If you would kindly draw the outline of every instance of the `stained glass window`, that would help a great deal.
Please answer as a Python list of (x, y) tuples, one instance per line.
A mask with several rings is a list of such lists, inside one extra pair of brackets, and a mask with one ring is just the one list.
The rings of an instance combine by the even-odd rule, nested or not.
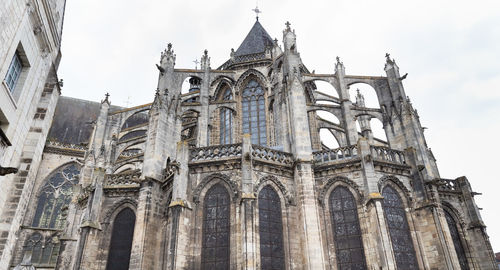
[(135, 222), (136, 218), (135, 213), (129, 208), (125, 208), (119, 212), (113, 223), (113, 228), (111, 237), (111, 241), (107, 263), (106, 270), (118, 270), (129, 269), (129, 264), (132, 246), (132, 242), (133, 238)]
[(232, 100), (232, 93), (230, 88), (227, 88), (224, 93), (223, 98), (223, 100), (227, 101), (228, 100)]
[(212, 270), (213, 269), (229, 269), (230, 263), (229, 257), (230, 251), (230, 199), (227, 190), (220, 184), (216, 184), (207, 191), (204, 201), (203, 218), (203, 231), (201, 259), (201, 265), (202, 269)]
[(61, 168), (52, 174), (41, 189), (39, 195), (37, 207), (32, 225), (33, 227), (48, 228), (63, 229), (66, 221), (66, 210), (71, 200), (73, 186), (78, 183), (80, 169), (76, 164), (72, 163)]
[(40, 266), (52, 266), (56, 264), (59, 253), (60, 247), (60, 243), (54, 238), (49, 238), (44, 242), (42, 235), (38, 233), (34, 233), (26, 242), (24, 252), (32, 252), (31, 262), (35, 265)]
[(232, 141), (232, 113), (230, 109), (226, 108), (221, 108), (220, 111), (220, 144), (230, 144)]
[(386, 186), (383, 190), (382, 194), (384, 198), (383, 202), (384, 214), (385, 215), (392, 243), (393, 250), (398, 270), (399, 269), (406, 269), (410, 270), (418, 268), (417, 260), (406, 216), (406, 212), (404, 208), (402, 200), (398, 193), (390, 186)]
[(445, 216), (449, 229), (453, 242), (454, 246), (459, 262), (460, 266), (462, 270), (467, 270), (469, 269), (467, 259), (462, 243), (460, 235), (458, 229), (457, 225), (454, 219), (450, 214), (450, 213), (445, 210), (445, 212), (444, 210)]
[(282, 218), (281, 209), (281, 203), (278, 195), (272, 187), (268, 185), (263, 188), (259, 193), (258, 199), (259, 215), (260, 254), (261, 262), (261, 268), (271, 270), (280, 269), (284, 269), (285, 267), (283, 244)]
[(355, 198), (347, 188), (339, 186), (334, 189), (331, 194), (329, 200), (335, 244), (338, 269), (367, 269), (365, 261), (362, 239)]
[(260, 85), (255, 80), (251, 80), (247, 85), (242, 94), (242, 104), (243, 126), (243, 134), (247, 133), (251, 134), (251, 140), (252, 144), (257, 144), (261, 145), (266, 146), (267, 142), (266, 131), (266, 115), (265, 108), (264, 91)]

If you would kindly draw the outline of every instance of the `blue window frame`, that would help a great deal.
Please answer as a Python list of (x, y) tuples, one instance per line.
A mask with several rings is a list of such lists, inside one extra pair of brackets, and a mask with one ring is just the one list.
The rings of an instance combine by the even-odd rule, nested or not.
[(17, 52), (14, 55), (4, 80), (9, 88), (10, 91), (13, 92), (18, 81), (22, 70), (22, 63), (20, 58)]

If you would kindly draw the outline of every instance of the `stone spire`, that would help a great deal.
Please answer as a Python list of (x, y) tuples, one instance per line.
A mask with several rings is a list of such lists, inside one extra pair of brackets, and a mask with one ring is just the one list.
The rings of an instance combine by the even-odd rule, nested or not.
[(172, 48), (172, 44), (170, 43), (168, 43), (167, 48), (161, 53), (160, 66), (160, 67), (164, 69), (168, 67), (174, 68), (173, 67), (175, 66), (176, 56), (174, 53), (174, 51)]

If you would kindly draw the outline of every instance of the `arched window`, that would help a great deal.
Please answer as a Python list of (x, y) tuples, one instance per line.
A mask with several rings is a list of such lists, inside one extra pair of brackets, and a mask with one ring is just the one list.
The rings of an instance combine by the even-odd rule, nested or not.
[(24, 248), (24, 253), (31, 252), (31, 261), (33, 265), (40, 266), (46, 266), (50, 267), (56, 265), (59, 254), (60, 247), (60, 243), (53, 238), (54, 237), (50, 238), (44, 243), (42, 235), (38, 233), (33, 233), (27, 241)]
[(458, 228), (454, 218), (452, 217), (448, 211), (444, 210), (445, 216), (449, 229), (453, 242), (454, 246), (459, 262), (460, 266), (462, 270), (468, 270), (469, 268), (467, 259), (462, 243)]
[(207, 191), (204, 201), (203, 218), (203, 232), (201, 262), (202, 269), (229, 269), (230, 239), (230, 213), (230, 199), (227, 190), (220, 184), (216, 184)]
[(260, 85), (254, 80), (250, 80), (246, 87), (242, 93), (242, 104), (243, 126), (243, 133), (251, 133), (251, 140), (252, 144), (256, 144), (266, 146), (267, 142), (266, 133), (266, 117), (264, 95), (264, 91)]
[(355, 198), (347, 188), (339, 186), (334, 189), (331, 194), (329, 199), (330, 207), (330, 213), (332, 221), (338, 268), (341, 269), (367, 269), (365, 261), (362, 239)]
[(223, 100), (225, 101), (232, 100), (232, 93), (230, 88), (227, 88), (224, 92), (223, 96)]
[(281, 211), (281, 203), (278, 195), (272, 187), (268, 185), (263, 188), (259, 193), (258, 199), (259, 215), (260, 254), (261, 262), (261, 269), (285, 269), (284, 253), (283, 246), (282, 216)]
[(384, 214), (386, 218), (392, 243), (393, 250), (398, 270), (399, 269), (418, 269), (418, 266), (415, 252), (406, 216), (406, 212), (404, 208), (402, 200), (397, 192), (391, 186), (386, 186), (383, 190), (382, 194), (384, 198), (383, 201)]
[(133, 238), (135, 222), (136, 218), (135, 213), (129, 208), (125, 208), (119, 212), (115, 219), (113, 223), (113, 227), (111, 237), (111, 241), (109, 249), (109, 253), (107, 263), (106, 270), (120, 270), (129, 268), (129, 264), (132, 246), (132, 242)]
[(221, 108), (220, 111), (220, 144), (228, 144), (232, 143), (232, 112), (230, 109), (226, 108)]
[(39, 195), (37, 207), (32, 224), (33, 227), (48, 228), (63, 229), (65, 224), (66, 214), (65, 210), (71, 201), (72, 191), (73, 185), (77, 184), (80, 172), (80, 168), (75, 164), (69, 164), (59, 169), (52, 174), (41, 189)]

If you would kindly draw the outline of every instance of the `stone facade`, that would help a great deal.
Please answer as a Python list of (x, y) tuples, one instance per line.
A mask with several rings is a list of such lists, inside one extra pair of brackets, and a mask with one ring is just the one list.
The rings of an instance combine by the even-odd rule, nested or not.
[[(5, 0), (0, 2), (0, 161), (0, 181), (2, 185), (0, 196), (0, 269), (6, 269), (11, 261), (18, 237), (19, 230), (24, 218), (32, 192), (45, 143), (60, 92), (62, 84), (57, 77), (57, 70), (61, 56), (60, 49), (65, 0)], [(18, 67), (16, 74), (12, 73), (16, 62)]]
[[(152, 103), (130, 108), (111, 107), (108, 95), (100, 104), (64, 98), (60, 99), (55, 118), (29, 202), (30, 207), (23, 220), (11, 266), (18, 265), (24, 258), (40, 269), (214, 269), (409, 269), (495, 269), (495, 259), (468, 180), (464, 177), (445, 179), (440, 177), (433, 155), (427, 146), (418, 115), (405, 93), (397, 64), (387, 54), (384, 77), (347, 75), (343, 64), (338, 57), (333, 74), (317, 74), (310, 72), (300, 58), (295, 32), (288, 23), (283, 32), (283, 46), (271, 39), (258, 20), (239, 48), (231, 51), (230, 59), (217, 69), (212, 69), (207, 51), (202, 55), (201, 69), (175, 69), (175, 56), (171, 43), (160, 56), (158, 89)], [(357, 83), (368, 84), (377, 93), (380, 107), (365, 108), (363, 96), (358, 93), (356, 102), (351, 101), (348, 88)], [(340, 148), (330, 150), (322, 145), (319, 130), (325, 128), (337, 137)], [(374, 138), (369, 124), (372, 117), (382, 121), (388, 141)], [(339, 97), (330, 96), (316, 90), (316, 81), (328, 82), (336, 91)], [(315, 111), (327, 111), (341, 120), (339, 125), (318, 117)], [(191, 88), (187, 94), (181, 92), (183, 82), (190, 78)], [(88, 132), (81, 136), (83, 122), (88, 120)], [(71, 194), (71, 200), (62, 200), (59, 194)], [(75, 111), (85, 102), (85, 114)], [(64, 189), (63, 183), (73, 183), (70, 189)], [(48, 182), (54, 190), (46, 193)], [(71, 119), (64, 126), (59, 123), (65, 119)], [(125, 228), (133, 223), (133, 233)], [(356, 121), (361, 126), (361, 132), (357, 132)]]

